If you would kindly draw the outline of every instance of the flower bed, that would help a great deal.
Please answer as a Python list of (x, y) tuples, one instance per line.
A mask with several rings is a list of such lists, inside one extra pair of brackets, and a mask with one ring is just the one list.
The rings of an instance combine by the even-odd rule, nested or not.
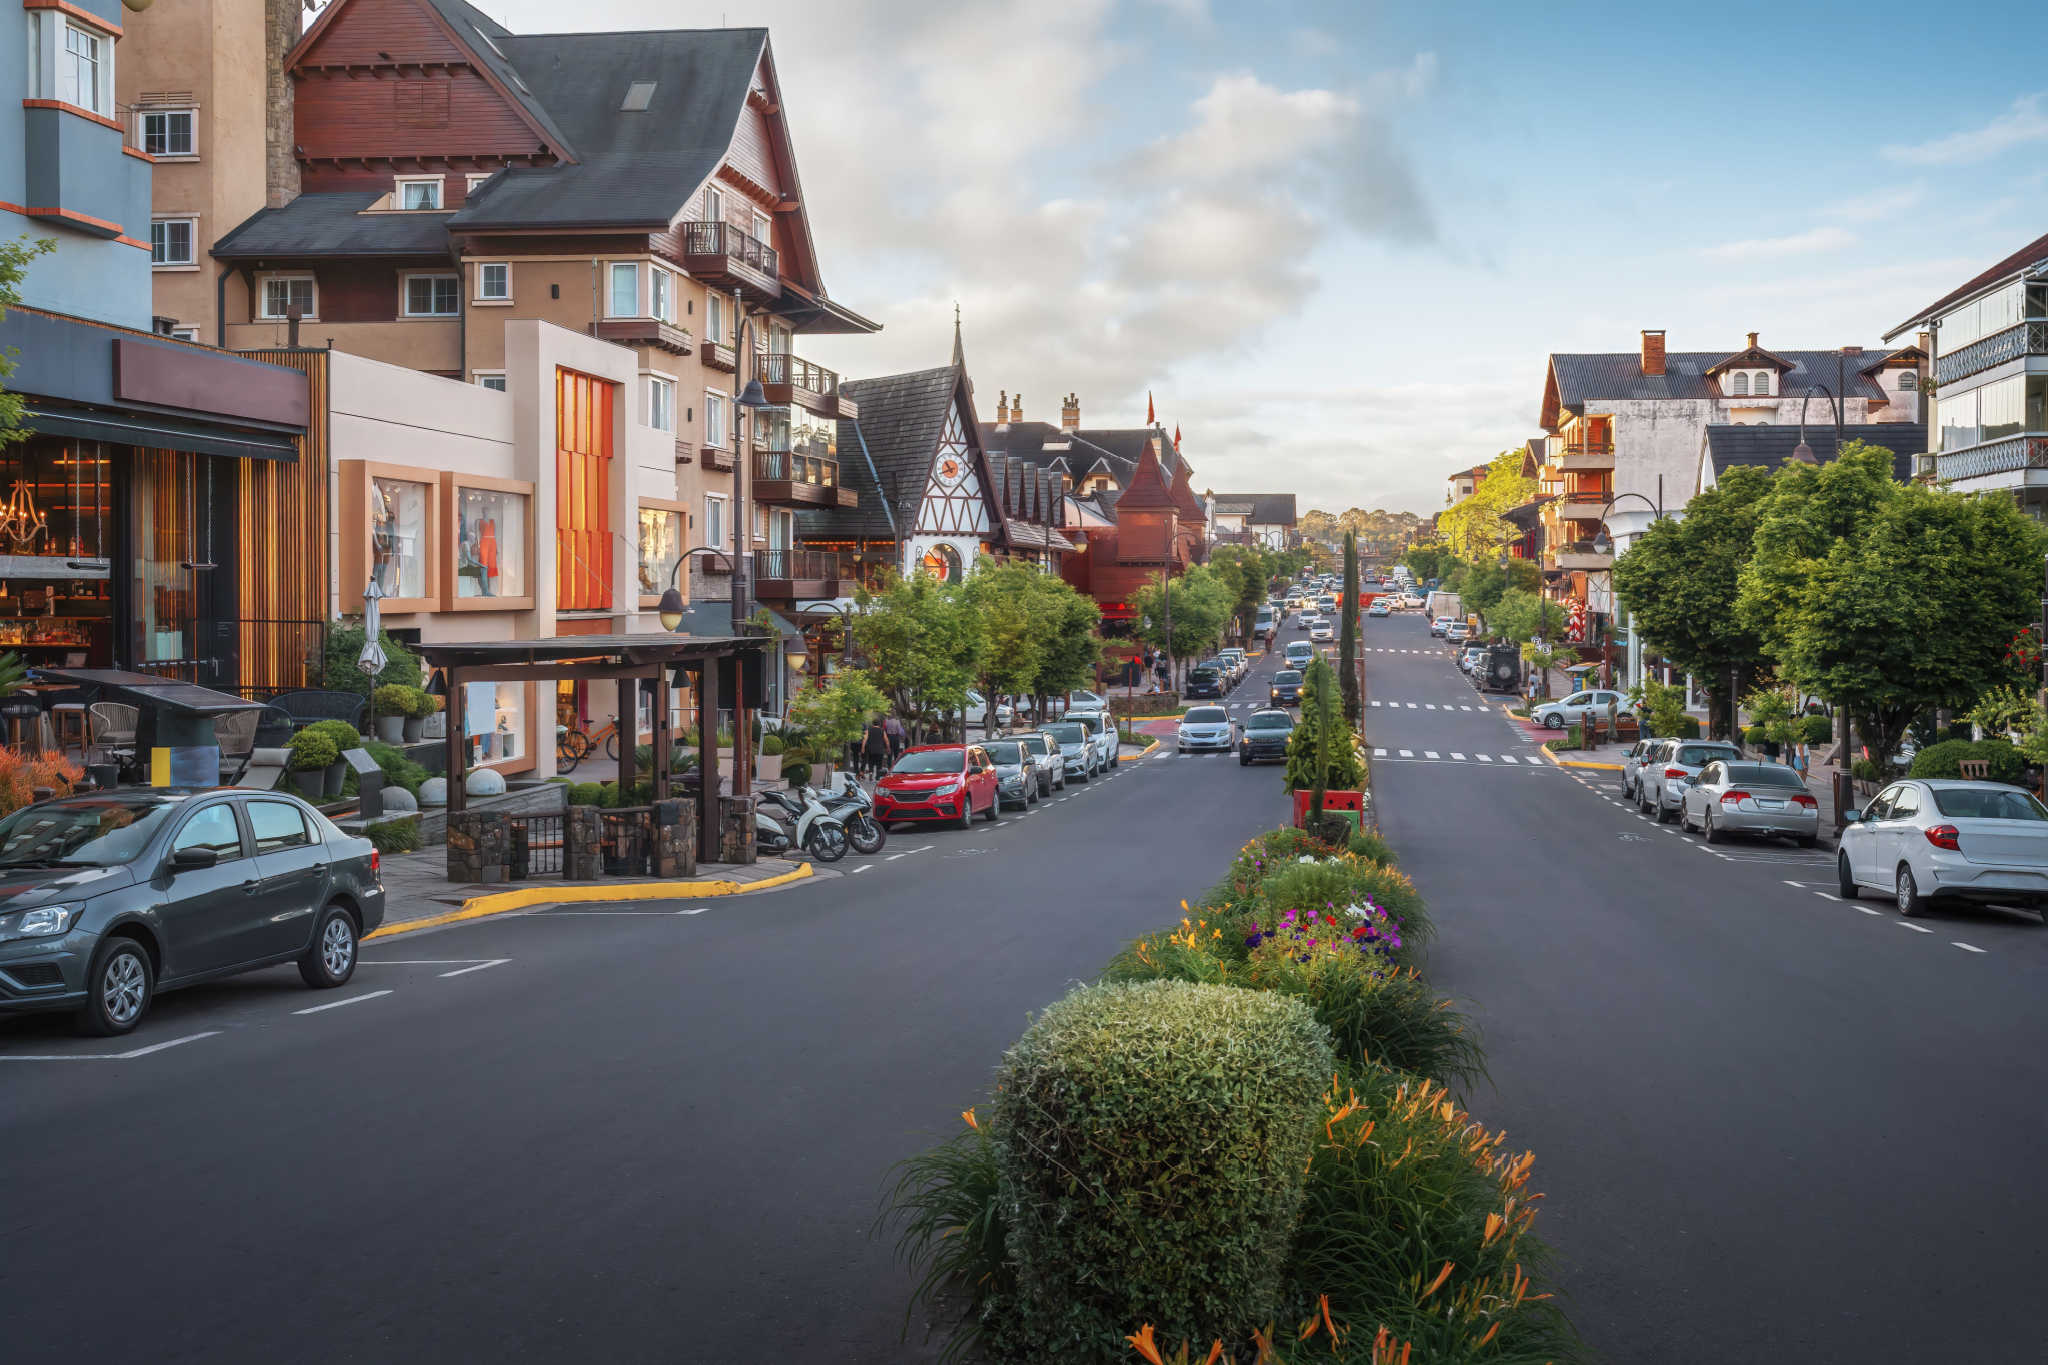
[[(1533, 1154), (1513, 1152), (1465, 1111), (1453, 1092), (1483, 1075), (1481, 1050), (1466, 1020), (1423, 977), (1421, 955), (1432, 934), (1428, 911), (1375, 834), (1358, 834), (1342, 849), (1287, 828), (1250, 841), (1199, 906), (1183, 902), (1179, 925), (1134, 941), (1107, 966), (1103, 984), (1173, 983), (1281, 996), (1306, 1009), (1336, 1062), (1320, 1104), (1310, 1110), (1307, 1176), (1278, 1283), (1246, 1312), (1207, 1315), (1174, 1280), (1173, 1265), (1204, 1266), (1253, 1230), (1186, 1216), (1207, 1190), (1174, 1191), (1160, 1171), (1189, 1167), (1176, 1153), (1193, 1137), (1229, 1143), (1209, 1110), (1219, 1079), (1214, 1056), (1146, 1055), (1138, 1067), (1106, 1065), (1131, 1023), (1080, 1034), (1100, 1074), (1143, 1076), (1142, 1103), (1081, 1089), (1054, 1107), (1069, 1120), (1082, 1100), (1117, 1116), (1115, 1130), (1087, 1125), (1090, 1150), (1160, 1154), (1166, 1164), (1133, 1186), (1105, 1161), (1081, 1161), (1042, 1131), (1047, 1116), (1032, 1110), (1033, 1137), (1018, 1134), (1019, 1097), (1007, 1086), (988, 1120), (966, 1110), (967, 1131), (904, 1164), (890, 1200), (899, 1224), (898, 1251), (922, 1276), (916, 1296), (949, 1338), (948, 1356), (978, 1351), (992, 1361), (1248, 1361), (1569, 1362), (1583, 1354), (1569, 1323), (1534, 1283), (1547, 1258), (1530, 1230), (1539, 1196), (1528, 1191)], [(1136, 1239), (1127, 1258), (1061, 1254), (1062, 1229), (1091, 1224), (1048, 1216), (1050, 1197), (1079, 1210), (1162, 1209), (1119, 1234)], [(1073, 1302), (1145, 1304), (1120, 1340), (1105, 1341), (1103, 1329), (1052, 1331), (1030, 1306)], [(1032, 1290), (1020, 1291), (1018, 1232), (1028, 1227)], [(1086, 1266), (1065, 1292), (1048, 1266)], [(1245, 1104), (1257, 1103), (1257, 1078), (1244, 1074)], [(1259, 1055), (1249, 1036), (1223, 1054)], [(1027, 1035), (1035, 1065), (1046, 1065), (1042, 1043)]]

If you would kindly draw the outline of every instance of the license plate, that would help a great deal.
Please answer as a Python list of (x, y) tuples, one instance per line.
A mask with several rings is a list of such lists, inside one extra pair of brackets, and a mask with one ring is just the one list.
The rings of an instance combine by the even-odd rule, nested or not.
[(1759, 809), (1770, 810), (1781, 810), (1786, 803), (1780, 799), (1757, 799), (1755, 803)]

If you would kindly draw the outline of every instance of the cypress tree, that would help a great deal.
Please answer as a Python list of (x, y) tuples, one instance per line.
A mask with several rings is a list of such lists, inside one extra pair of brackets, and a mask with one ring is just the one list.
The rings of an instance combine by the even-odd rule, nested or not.
[(1359, 599), (1360, 595), (1359, 564), (1355, 530), (1347, 530), (1344, 545), (1344, 583), (1341, 607), (1341, 627), (1339, 653), (1339, 672), (1345, 718), (1354, 726), (1360, 722), (1360, 703), (1358, 669), (1359, 651)]

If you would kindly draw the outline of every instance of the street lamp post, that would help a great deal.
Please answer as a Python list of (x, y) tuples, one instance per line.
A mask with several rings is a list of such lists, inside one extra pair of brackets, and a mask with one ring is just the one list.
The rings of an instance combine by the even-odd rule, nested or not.
[[(1665, 518), (1666, 512), (1662, 502), (1662, 476), (1658, 475), (1656, 499), (1632, 491), (1611, 496), (1601, 509), (1601, 525), (1592, 543), (1595, 553), (1608, 556), (1614, 550), (1613, 541), (1605, 526), (1606, 515), (1616, 503), (1631, 498), (1641, 501), (1652, 511), (1652, 524)], [(1612, 654), (1612, 629), (1610, 612), (1610, 627), (1603, 635), (1603, 663), (1608, 683), (1613, 683)], [(1632, 627), (1631, 650), (1635, 651), (1636, 645)], [(1610, 568), (1610, 596), (1612, 596)]]

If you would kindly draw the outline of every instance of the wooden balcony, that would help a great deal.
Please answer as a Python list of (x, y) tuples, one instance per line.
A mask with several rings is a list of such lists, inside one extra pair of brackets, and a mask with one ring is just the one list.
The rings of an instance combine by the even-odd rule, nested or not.
[(841, 593), (841, 564), (838, 556), (825, 552), (802, 550), (768, 550), (751, 553), (749, 560), (754, 596), (764, 601), (787, 602), (803, 599), (835, 598)]
[(739, 229), (724, 222), (690, 222), (682, 225), (685, 264), (693, 277), (729, 288), (756, 302), (771, 302), (780, 297), (779, 262), (776, 250)]
[(736, 468), (735, 456), (731, 448), (707, 446), (699, 449), (698, 458), (703, 468), (710, 471), (731, 472)]
[(764, 351), (759, 353), (757, 373), (768, 401), (776, 405), (797, 404), (817, 415), (830, 418), (858, 415), (841, 411), (839, 397), (840, 377), (835, 372), (791, 354)]
[(694, 458), (694, 445), (690, 440), (679, 437), (674, 440), (674, 448), (675, 464), (682, 465), (693, 463)]
[(1590, 541), (1579, 541), (1559, 546), (1555, 555), (1555, 566), (1562, 570), (1596, 571), (1609, 569), (1613, 562), (1612, 553), (1602, 554), (1595, 551)]
[(1563, 443), (1557, 462), (1564, 471), (1602, 471), (1611, 470), (1616, 466), (1613, 441), (1585, 441)]
[(707, 368), (734, 374), (737, 369), (737, 350), (730, 342), (711, 340), (707, 338), (699, 346), (698, 351), (702, 364)]
[(840, 486), (838, 461), (828, 458), (773, 451), (757, 451), (753, 457), (751, 494), (754, 501), (767, 505), (818, 508), (849, 508), (857, 505), (857, 495), (854, 490)]
[(656, 318), (607, 318), (594, 322), (590, 327), (591, 334), (601, 340), (626, 345), (640, 345), (651, 346), (679, 356), (689, 355), (692, 350), (692, 336), (688, 330)]
[(1558, 501), (1558, 515), (1568, 520), (1599, 521), (1613, 494), (1602, 490), (1574, 491), (1567, 490)]

